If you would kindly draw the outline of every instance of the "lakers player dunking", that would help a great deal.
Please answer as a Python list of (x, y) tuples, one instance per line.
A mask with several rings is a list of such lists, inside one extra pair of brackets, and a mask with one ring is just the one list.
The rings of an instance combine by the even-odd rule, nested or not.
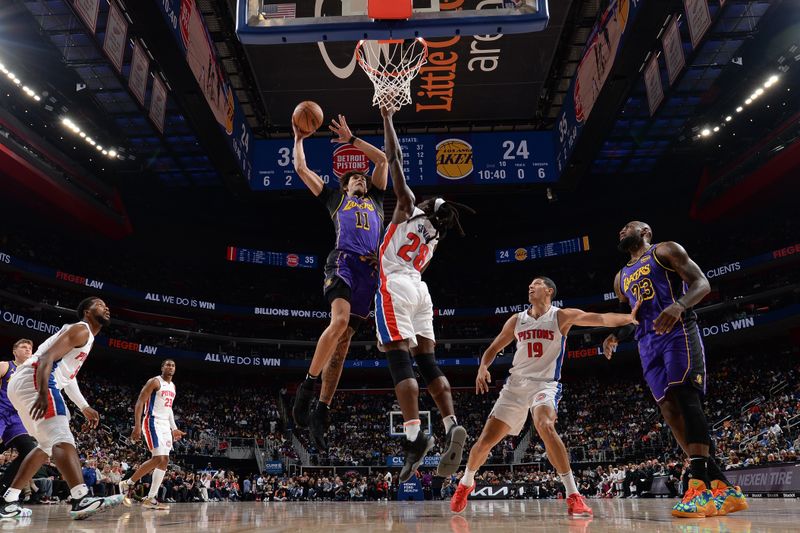
[(400, 482), (408, 481), (434, 444), (433, 438), (420, 429), (418, 396), (419, 391), (410, 356), (413, 355), (420, 373), (427, 383), (427, 388), (441, 414), (447, 436), (447, 446), (441, 456), (437, 474), (445, 477), (456, 471), (461, 461), (467, 431), (456, 422), (449, 382), (440, 369), (434, 355), (433, 307), (426, 283), (421, 280), (421, 274), (428, 266), (439, 242), (450, 228), (464, 235), (459, 222), (457, 206), (472, 212), (469, 208), (438, 198), (426, 200), (415, 206), (415, 197), (405, 180), (403, 171), (402, 154), (392, 120), (393, 110), (381, 109), (384, 120), (385, 144), (397, 204), (380, 248), (380, 283), (376, 297), (376, 322), (379, 348), (385, 351), (396, 394), (404, 420), (404, 433), (405, 461), (399, 477)]
[[(338, 121), (333, 119), (330, 129), (337, 135), (331, 142), (348, 143), (364, 152), (375, 166), (371, 178), (359, 171), (350, 171), (340, 177), (338, 190), (326, 187), (321, 177), (307, 167), (302, 140), (310, 134), (301, 133), (295, 126), (294, 163), (296, 172), (307, 187), (328, 209), (336, 229), (336, 245), (327, 258), (323, 291), (331, 307), (331, 321), (319, 339), (305, 379), (298, 389), (292, 411), (294, 422), (300, 428), (308, 426), (312, 442), (318, 449), (327, 450), (325, 434), (329, 425), (328, 420), (330, 404), (335, 393), (352, 336), (362, 321), (368, 316), (377, 289), (377, 272), (374, 264), (383, 227), (383, 201), (387, 180), (386, 156), (379, 149), (352, 134), (343, 116), (339, 114)], [(322, 375), (322, 385), (319, 399), (313, 408), (314, 388)]]
[(714, 459), (708, 425), (703, 411), (702, 398), (706, 388), (705, 355), (693, 308), (711, 289), (702, 270), (688, 255), (684, 248), (675, 242), (652, 243), (652, 231), (648, 223), (633, 221), (625, 225), (619, 233), (619, 250), (630, 255), (630, 261), (617, 273), (613, 288), (622, 304), (635, 300), (641, 301), (639, 326), (619, 328), (604, 341), (604, 354), (610, 359), (619, 342), (626, 340), (634, 331), (645, 379), (665, 419), (677, 441), (690, 459), (691, 480), (682, 501), (674, 506), (672, 514), (677, 517), (700, 518), (747, 509), (748, 505), (740, 489), (730, 485)]
[(31, 510), (19, 506), (18, 500), (22, 489), (27, 486), (37, 470), (51, 457), (70, 489), (71, 499), (70, 518), (81, 519), (121, 503), (122, 495), (106, 497), (91, 497), (83, 478), (74, 438), (69, 426), (70, 414), (60, 391), (64, 390), (85, 416), (87, 429), (97, 427), (100, 417), (97, 411), (91, 408), (79, 389), (76, 377), (89, 354), (95, 338), (103, 326), (110, 324), (110, 310), (100, 298), (90, 297), (79, 303), (76, 314), (80, 322), (65, 325), (55, 334), (42, 343), (36, 353), (17, 369), (8, 386), (8, 395), (30, 435), (38, 441), (38, 447), (27, 455), (5, 496), (0, 512), (0, 518), (15, 518), (31, 515)]
[(178, 429), (174, 419), (173, 406), (176, 395), (176, 388), (172, 380), (177, 366), (173, 360), (167, 359), (161, 363), (161, 375), (149, 379), (138, 396), (134, 411), (134, 425), (130, 438), (134, 442), (143, 437), (152, 458), (141, 465), (129, 479), (120, 481), (119, 486), (121, 493), (127, 497), (122, 501), (127, 505), (131, 503), (127, 496), (129, 492), (142, 477), (152, 471), (152, 480), (144, 507), (157, 510), (169, 510), (168, 506), (159, 503), (157, 499), (158, 492), (169, 464), (169, 454), (173, 447), (173, 442), (181, 439), (186, 433)]
[(465, 472), (451, 501), (451, 511), (460, 512), (466, 507), (468, 497), (475, 487), (474, 475), (485, 462), (491, 449), (507, 435), (519, 435), (530, 411), (536, 429), (544, 443), (548, 459), (556, 469), (565, 487), (568, 515), (591, 516), (592, 511), (578, 491), (571, 469), (567, 451), (555, 428), (558, 404), (562, 396), (561, 371), (566, 351), (566, 337), (572, 326), (606, 326), (613, 327), (636, 323), (637, 305), (630, 314), (604, 313), (589, 313), (573, 308), (561, 309), (551, 304), (556, 292), (556, 284), (549, 278), (540, 275), (528, 286), (529, 309), (513, 315), (508, 319), (500, 333), (483, 354), (476, 379), (476, 394), (488, 393), (491, 378), (488, 368), (499, 353), (512, 341), (516, 341), (516, 350), (508, 378), (478, 439), (471, 449)]

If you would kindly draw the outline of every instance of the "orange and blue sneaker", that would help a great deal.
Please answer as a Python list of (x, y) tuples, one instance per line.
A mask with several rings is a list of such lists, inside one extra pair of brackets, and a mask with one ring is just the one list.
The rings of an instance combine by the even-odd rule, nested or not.
[(711, 480), (711, 488), (718, 515), (725, 515), (744, 510), (747, 510), (749, 506), (739, 486), (731, 486), (720, 480)]
[(703, 481), (696, 479), (691, 479), (687, 490), (682, 500), (673, 507), (671, 516), (683, 518), (699, 518), (717, 515), (717, 509), (712, 492), (708, 489)]
[(593, 517), (593, 510), (586, 504), (585, 500), (581, 494), (575, 493), (567, 497), (568, 514), (571, 516), (580, 517)]
[(452, 512), (459, 513), (463, 511), (467, 506), (469, 494), (474, 490), (476, 484), (473, 482), (472, 486), (468, 486), (458, 483), (457, 488), (451, 499), (450, 506)]

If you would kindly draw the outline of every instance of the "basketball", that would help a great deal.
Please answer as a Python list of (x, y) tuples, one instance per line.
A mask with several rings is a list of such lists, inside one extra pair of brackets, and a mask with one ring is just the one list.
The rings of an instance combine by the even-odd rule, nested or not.
[(316, 103), (312, 101), (303, 101), (295, 107), (292, 116), (292, 122), (302, 133), (309, 134), (315, 132), (322, 124), (324, 115), (320, 106)]

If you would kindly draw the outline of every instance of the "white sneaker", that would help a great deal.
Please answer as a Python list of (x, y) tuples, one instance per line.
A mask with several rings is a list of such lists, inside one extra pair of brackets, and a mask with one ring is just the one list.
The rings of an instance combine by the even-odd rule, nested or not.
[(32, 513), (31, 509), (19, 506), (19, 502), (5, 502), (0, 508), (0, 518), (21, 518), (30, 517)]

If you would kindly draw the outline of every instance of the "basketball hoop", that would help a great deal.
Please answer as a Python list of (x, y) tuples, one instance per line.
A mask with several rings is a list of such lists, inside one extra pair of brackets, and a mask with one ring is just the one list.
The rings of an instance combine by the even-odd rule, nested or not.
[(416, 38), (408, 41), (400, 40), (361, 40), (357, 43), (355, 53), (358, 63), (372, 81), (375, 90), (372, 102), (374, 106), (398, 110), (404, 105), (411, 103), (411, 92), (410, 85), (411, 81), (418, 73), (420, 69), (427, 61), (428, 47), (424, 39)]

